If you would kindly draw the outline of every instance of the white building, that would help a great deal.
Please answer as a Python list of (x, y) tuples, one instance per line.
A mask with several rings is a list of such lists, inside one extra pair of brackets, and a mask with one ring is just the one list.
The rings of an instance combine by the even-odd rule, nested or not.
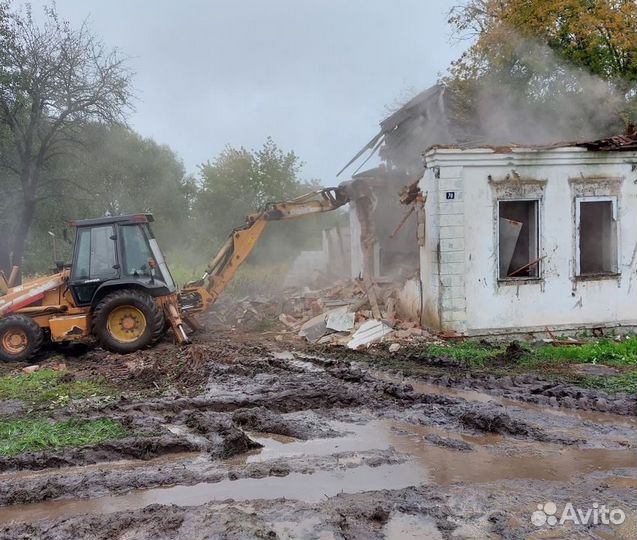
[(420, 249), (420, 278), (406, 284), (401, 301), (425, 326), (471, 335), (544, 331), (546, 327), (556, 331), (600, 327), (637, 327), (637, 141), (619, 137), (578, 146), (543, 148), (472, 148), (433, 147), (425, 153), (426, 171), (418, 186), (427, 194), (425, 243)]
[[(352, 176), (350, 221), (352, 278), (366, 272), (377, 279), (407, 280), (397, 299), (398, 315), (421, 321), (423, 326), (470, 335), (540, 332), (616, 326), (637, 327), (637, 136), (632, 125), (625, 135), (587, 142), (538, 146), (498, 144), (516, 137), (531, 141), (541, 134), (502, 133), (500, 137), (482, 132), (483, 117), (468, 121), (457, 109), (457, 103), (445, 86), (437, 85), (422, 92), (380, 123), (380, 130), (348, 165), (368, 151), (378, 153), (383, 165)], [(397, 203), (399, 190), (416, 179), (427, 203), (403, 220), (409, 209)]]

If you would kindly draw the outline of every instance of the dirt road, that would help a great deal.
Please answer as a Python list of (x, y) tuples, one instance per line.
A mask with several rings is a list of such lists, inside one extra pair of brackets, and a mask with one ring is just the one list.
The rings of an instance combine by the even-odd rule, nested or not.
[[(0, 457), (0, 539), (121, 539), (268, 538), (345, 539), (634, 538), (636, 534), (637, 440), (634, 396), (614, 396), (548, 381), (534, 374), (499, 379), (446, 376), (417, 380), (377, 368), (360, 355), (345, 355), (341, 349), (321, 351), (255, 338), (206, 338), (188, 349), (176, 350), (169, 344), (125, 358), (97, 350), (64, 359), (75, 380), (105, 379), (120, 391), (114, 399), (77, 399), (46, 412), (52, 420), (109, 418), (127, 427), (130, 436), (91, 446)], [(619, 508), (626, 516), (621, 524), (583, 523), (550, 524), (552, 515), (559, 519), (567, 502), (576, 509)], [(0, 409), (4, 416), (33, 414), (24, 404), (3, 402)]]

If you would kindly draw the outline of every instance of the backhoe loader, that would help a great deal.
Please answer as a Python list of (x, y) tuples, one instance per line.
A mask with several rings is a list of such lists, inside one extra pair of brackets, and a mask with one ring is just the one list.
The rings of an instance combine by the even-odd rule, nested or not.
[(270, 221), (298, 218), (337, 209), (350, 201), (343, 188), (325, 188), (285, 202), (270, 203), (260, 212), (247, 216), (245, 224), (232, 232), (222, 247), (209, 263), (202, 278), (178, 290), (151, 228), (153, 216), (149, 213), (79, 220), (70, 223), (76, 230), (73, 259), (69, 266), (58, 261), (58, 273), (15, 286), (0, 272), (0, 360), (23, 361), (34, 355), (45, 339), (55, 342), (81, 341), (92, 335), (103, 348), (119, 353), (129, 353), (153, 345), (170, 327), (178, 344), (189, 343), (185, 325), (194, 331), (202, 329), (195, 315), (208, 309), (218, 298), (257, 243)]

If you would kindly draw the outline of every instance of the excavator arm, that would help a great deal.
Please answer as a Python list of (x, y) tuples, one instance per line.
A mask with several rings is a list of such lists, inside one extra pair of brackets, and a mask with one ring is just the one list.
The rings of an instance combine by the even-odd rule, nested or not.
[(285, 202), (270, 203), (260, 212), (247, 216), (245, 225), (234, 230), (219, 251), (208, 264), (205, 272), (201, 279), (187, 284), (179, 293), (179, 302), (183, 320), (194, 330), (200, 327), (193, 315), (209, 308), (218, 298), (233, 278), (241, 265), (253, 250), (270, 221), (293, 219), (334, 210), (348, 203), (349, 198), (343, 188), (324, 188)]

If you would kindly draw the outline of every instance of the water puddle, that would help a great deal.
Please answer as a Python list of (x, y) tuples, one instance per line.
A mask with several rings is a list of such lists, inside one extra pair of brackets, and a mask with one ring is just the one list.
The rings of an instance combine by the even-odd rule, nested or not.
[[(409, 437), (417, 436), (423, 447), (430, 446), (422, 441), (422, 437), (431, 434), (446, 436), (465, 441), (470, 444), (484, 445), (497, 444), (503, 440), (502, 436), (493, 434), (477, 435), (453, 434), (441, 429), (388, 420), (376, 420), (363, 424), (355, 424), (343, 422), (330, 422), (330, 428), (343, 433), (341, 437), (301, 440), (286, 436), (252, 432), (248, 433), (250, 437), (260, 443), (263, 447), (235, 457), (232, 463), (254, 463), (276, 459), (303, 456), (326, 456), (350, 452), (362, 452), (374, 450), (387, 450), (392, 448), (413, 456), (414, 448), (405, 446)], [(406, 450), (401, 450), (404, 445)]]
[(312, 474), (293, 473), (285, 477), (270, 477), (266, 479), (250, 478), (192, 485), (131, 491), (125, 495), (104, 497), (86, 500), (59, 500), (0, 508), (0, 522), (31, 522), (36, 520), (66, 517), (83, 514), (100, 514), (139, 509), (152, 504), (195, 506), (210, 502), (231, 499), (238, 501), (283, 498), (316, 502), (342, 492), (349, 493), (380, 489), (400, 489), (425, 482), (427, 478), (426, 471), (413, 462), (396, 465), (383, 465), (376, 467), (363, 466), (341, 470), (319, 471)]
[[(235, 457), (249, 463), (304, 456), (326, 456), (342, 453), (392, 449), (407, 456), (426, 472), (432, 482), (441, 485), (460, 482), (479, 483), (510, 479), (534, 479), (564, 481), (588, 473), (627, 467), (637, 467), (637, 454), (630, 450), (592, 449), (560, 446), (543, 442), (509, 439), (497, 434), (471, 435), (448, 432), (439, 428), (386, 420), (375, 420), (363, 425), (334, 422), (332, 428), (350, 432), (341, 437), (303, 441), (290, 438), (274, 439), (264, 434), (250, 435), (264, 446), (250, 453)], [(464, 452), (430, 443), (424, 438), (429, 435), (436, 435), (445, 439), (462, 441), (472, 446), (472, 451)], [(499, 446), (506, 440), (507, 452), (499, 451)], [(339, 463), (346, 463), (349, 458), (339, 458)]]
[[(287, 498), (312, 502), (344, 492), (349, 493), (385, 489), (397, 489), (425, 484), (480, 483), (509, 479), (568, 480), (591, 472), (637, 466), (637, 454), (629, 450), (586, 449), (565, 447), (532, 441), (515, 440), (492, 434), (477, 436), (446, 432), (440, 429), (387, 420), (374, 420), (365, 424), (332, 423), (332, 427), (344, 434), (340, 437), (302, 441), (287, 437), (252, 434), (264, 447), (223, 462), (229, 467), (302, 456), (317, 458), (339, 454), (335, 459), (336, 463), (323, 462), (324, 470), (315, 465), (316, 471), (310, 474), (294, 472), (282, 477), (252, 478), (160, 488), (135, 490), (121, 496), (108, 496), (87, 500), (59, 500), (0, 508), (0, 522), (58, 518), (87, 513), (107, 513), (141, 508), (151, 504), (199, 505), (213, 501)], [(406, 459), (403, 463), (383, 464), (373, 467), (364, 463), (365, 452), (387, 450), (392, 448)], [(464, 452), (432, 444), (424, 438), (429, 435), (464, 441), (472, 446), (472, 451)], [(415, 525), (403, 522), (412, 518), (403, 516), (391, 525), (392, 534), (397, 535), (402, 527), (415, 531)], [(503, 440), (508, 445), (506, 454), (500, 450)]]

